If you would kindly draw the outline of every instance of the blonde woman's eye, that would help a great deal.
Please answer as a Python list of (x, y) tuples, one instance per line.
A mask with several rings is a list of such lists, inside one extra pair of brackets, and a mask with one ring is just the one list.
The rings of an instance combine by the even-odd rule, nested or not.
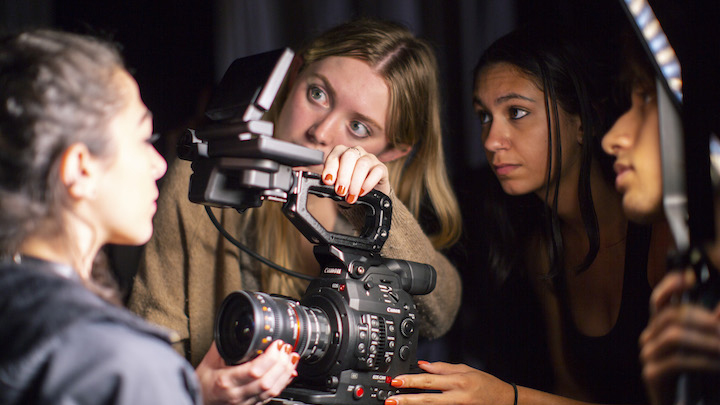
[(363, 138), (368, 137), (370, 134), (369, 128), (364, 124), (358, 121), (353, 121), (350, 123), (350, 127), (353, 133), (357, 136)]
[(325, 92), (321, 89), (315, 86), (311, 86), (308, 90), (308, 94), (309, 98), (317, 102), (321, 103), (325, 103), (326, 99), (326, 97)]
[(518, 108), (510, 108), (509, 113), (511, 119), (515, 120), (520, 119), (529, 114), (529, 112), (525, 110)]

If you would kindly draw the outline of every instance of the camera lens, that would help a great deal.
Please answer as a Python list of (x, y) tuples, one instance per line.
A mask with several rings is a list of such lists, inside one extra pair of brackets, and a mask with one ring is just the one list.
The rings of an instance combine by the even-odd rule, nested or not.
[(320, 309), (306, 307), (293, 300), (258, 292), (236, 291), (227, 296), (219, 310), (215, 327), (215, 340), (219, 353), (228, 364), (238, 364), (252, 359), (265, 350), (272, 341), (279, 339), (291, 345), (304, 361), (311, 362), (319, 360), (326, 352), (330, 342), (331, 333), (327, 315)]

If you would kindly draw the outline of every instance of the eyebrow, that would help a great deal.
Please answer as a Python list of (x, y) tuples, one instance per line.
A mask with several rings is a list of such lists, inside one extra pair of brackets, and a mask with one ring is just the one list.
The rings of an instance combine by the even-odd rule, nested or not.
[[(499, 105), (508, 101), (517, 99), (524, 100), (530, 102), (536, 102), (536, 100), (522, 95), (517, 93), (509, 93), (496, 98), (494, 104)], [(473, 97), (473, 103), (480, 106), (485, 106), (480, 99), (476, 97)]]
[[(310, 76), (314, 76), (321, 80), (328, 91), (332, 99), (336, 99), (336, 91), (332, 85), (329, 81), (324, 75), (317, 73), (311, 73)], [(384, 131), (383, 126), (379, 125), (376, 121), (364, 114), (355, 111), (354, 113), (356, 117), (360, 120), (364, 121), (373, 126), (380, 132)]]

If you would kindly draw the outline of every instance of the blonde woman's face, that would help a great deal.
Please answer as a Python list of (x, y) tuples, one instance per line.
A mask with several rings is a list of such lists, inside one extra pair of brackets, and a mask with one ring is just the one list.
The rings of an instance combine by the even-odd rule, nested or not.
[(332, 56), (310, 64), (296, 78), (276, 124), (275, 136), (283, 140), (324, 152), (326, 156), (336, 145), (343, 145), (348, 147), (361, 146), (368, 152), (376, 155), (383, 161), (383, 152), (388, 151), (387, 118), (389, 103), (389, 88), (384, 79), (365, 62), (354, 58)]
[(121, 86), (121, 93), (126, 100), (125, 106), (111, 121), (108, 130), (116, 154), (111, 157), (98, 183), (97, 198), (93, 201), (100, 228), (106, 237), (106, 243), (137, 245), (147, 242), (151, 236), (153, 230), (152, 219), (156, 211), (156, 202), (158, 195), (156, 181), (166, 173), (167, 163), (150, 142), (153, 127), (151, 114), (141, 100), (137, 83), (126, 71), (119, 71), (116, 75), (116, 85)]
[[(547, 188), (548, 156), (548, 120), (546, 110), (544, 93), (529, 76), (508, 63), (497, 63), (480, 70), (474, 89), (474, 108), (482, 123), (482, 135), (487, 158), (504, 191), (511, 195), (519, 195), (535, 193), (544, 199)], [(562, 173), (557, 173), (553, 168), (553, 177), (560, 175), (561, 187), (565, 178), (577, 182), (581, 152), (580, 142), (581, 136), (580, 121), (577, 116), (568, 114), (561, 109), (559, 113), (562, 148)]]

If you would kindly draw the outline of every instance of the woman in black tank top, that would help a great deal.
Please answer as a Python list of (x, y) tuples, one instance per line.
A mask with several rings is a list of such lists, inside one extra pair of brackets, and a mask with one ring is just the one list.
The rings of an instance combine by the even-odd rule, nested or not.
[[(650, 286), (647, 265), (649, 261), (650, 229), (630, 225), (622, 212), (621, 195), (615, 190), (610, 158), (600, 148), (600, 139), (617, 115), (609, 100), (610, 78), (596, 68), (603, 66), (584, 52), (592, 45), (579, 39), (579, 34), (556, 27), (519, 29), (499, 39), (484, 52), (476, 66), (473, 105), (481, 121), (483, 142), (496, 181), (492, 186), (504, 191), (492, 201), (478, 203), (486, 212), (482, 225), (488, 246), (487, 279), (506, 292), (513, 283), (525, 284), (533, 299), (515, 298), (537, 306), (516, 309), (519, 314), (533, 311), (541, 320), (541, 331), (529, 339), (509, 339), (519, 345), (510, 347), (503, 344), (489, 349), (501, 363), (507, 353), (526, 349), (522, 345), (544, 345), (548, 361), (539, 385), (516, 385), (517, 376), (528, 376), (536, 364), (518, 361), (518, 369), (503, 368), (498, 377), (492, 375), (497, 364), (489, 362), (485, 373), (462, 365), (436, 363), (420, 365), (430, 375), (400, 376), (394, 382), (394, 386), (436, 389), (442, 392), (421, 394), (431, 403), (568, 403), (572, 400), (588, 403), (645, 403), (646, 399), (640, 376), (637, 343), (642, 328), (647, 324)], [(504, 329), (509, 336), (523, 328), (506, 319), (483, 327), (490, 332)], [(394, 404), (413, 404), (408, 396), (390, 397)]]

